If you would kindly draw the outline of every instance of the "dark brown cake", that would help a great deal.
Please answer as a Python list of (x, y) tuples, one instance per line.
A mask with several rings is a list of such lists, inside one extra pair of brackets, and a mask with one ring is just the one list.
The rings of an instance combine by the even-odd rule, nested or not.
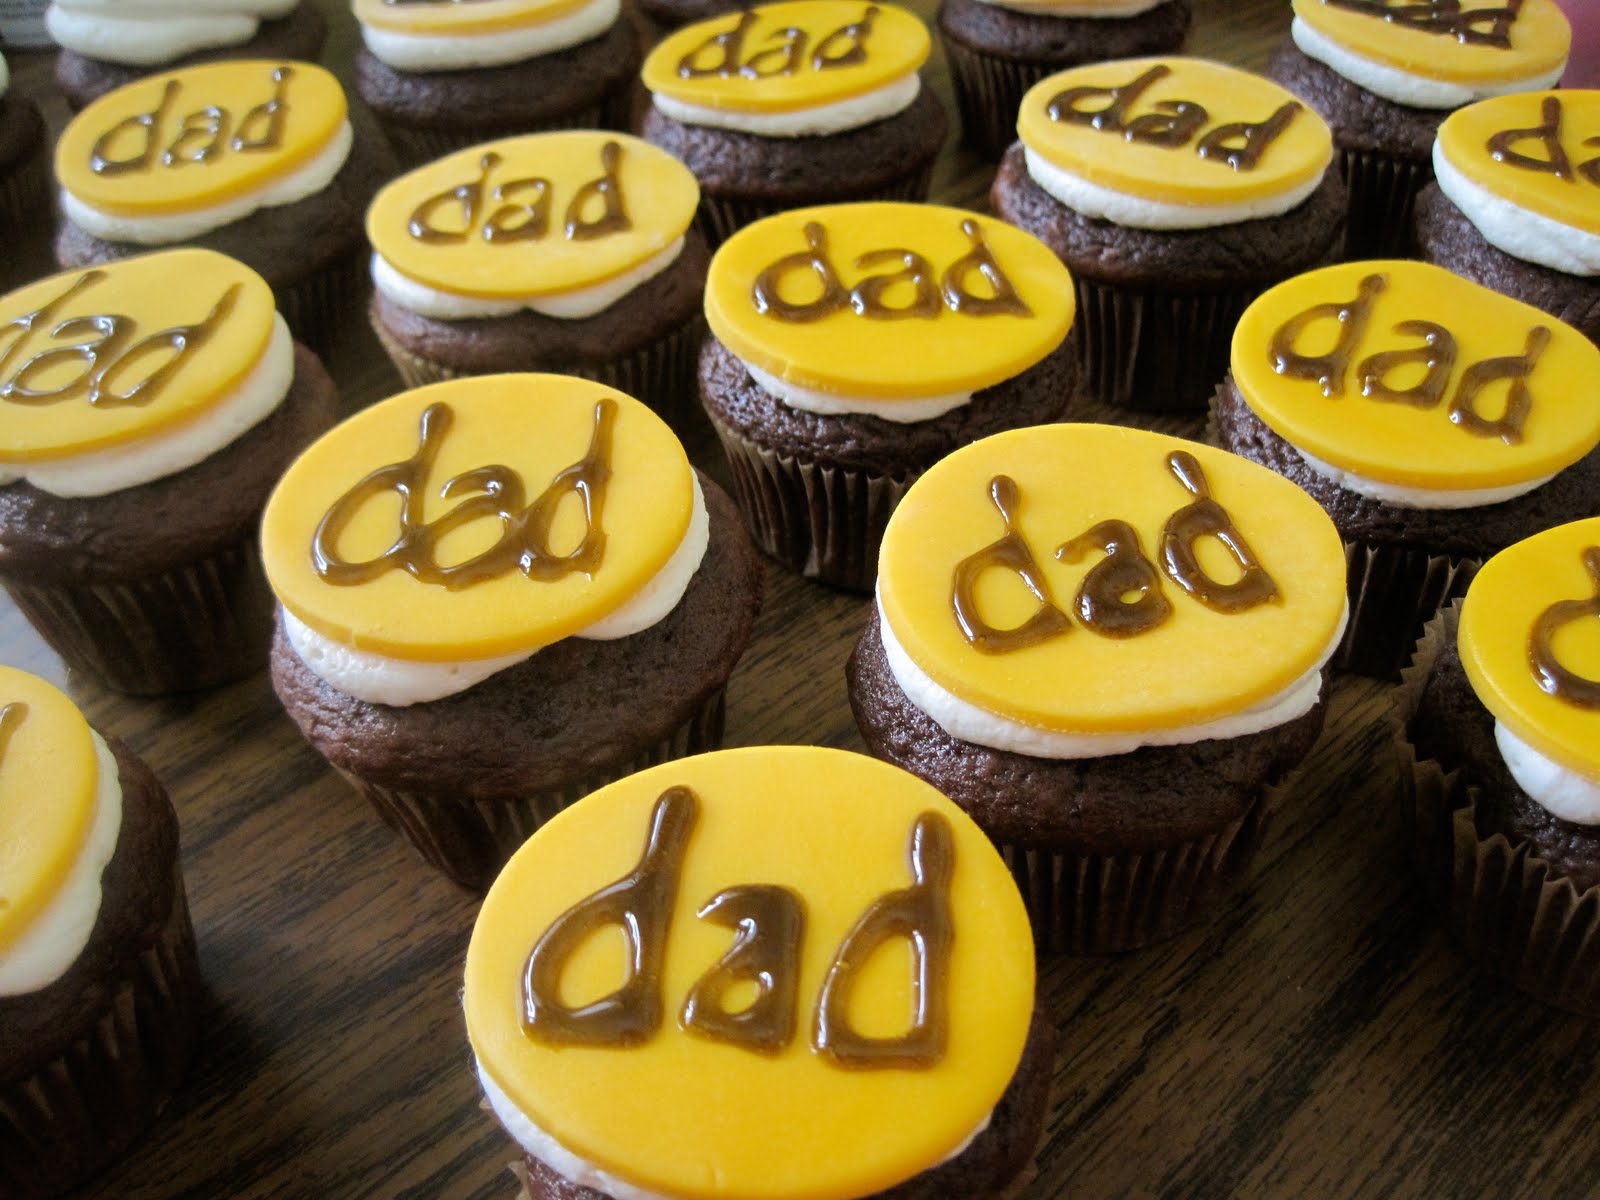
[(6, 291), (50, 272), (52, 264), (48, 250), (52, 214), (45, 123), (35, 102), (13, 91), (0, 95), (0, 291)]

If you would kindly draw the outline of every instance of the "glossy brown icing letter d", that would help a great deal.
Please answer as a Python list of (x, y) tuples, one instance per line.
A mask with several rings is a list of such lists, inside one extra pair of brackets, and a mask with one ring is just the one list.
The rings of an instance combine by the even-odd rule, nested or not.
[[(1029, 546), (1014, 524), (1019, 500), (1017, 483), (1005, 474), (990, 480), (990, 496), (1004, 523), (1006, 532), (992, 544), (964, 558), (954, 569), (952, 584), (952, 609), (967, 642), (985, 654), (1006, 653), (1038, 644), (1071, 630), (1067, 616), (1053, 602), (1047, 584)], [(1026, 621), (1008, 630), (992, 626), (979, 615), (976, 591), (978, 579), (988, 570), (997, 568), (1013, 572), (1038, 602), (1038, 608)]]
[[(1193, 598), (1214, 611), (1229, 614), (1240, 613), (1281, 597), (1273, 579), (1260, 565), (1226, 510), (1210, 496), (1207, 479), (1198, 460), (1187, 451), (1175, 451), (1167, 456), (1167, 466), (1179, 483), (1196, 499), (1172, 515), (1165, 524), (1162, 539), (1162, 559), (1167, 575)], [(1199, 562), (1195, 545), (1206, 536), (1214, 536), (1224, 546), (1241, 572), (1239, 579), (1225, 584), (1212, 577)]]
[(1550, 695), (1581, 708), (1600, 710), (1600, 681), (1578, 675), (1563, 664), (1554, 649), (1554, 640), (1562, 627), (1582, 621), (1600, 619), (1600, 547), (1589, 547), (1583, 553), (1583, 564), (1595, 589), (1595, 594), (1587, 599), (1559, 601), (1546, 609), (1536, 620), (1528, 640), (1528, 660), (1540, 687)]
[(1452, 37), (1464, 44), (1486, 45), (1504, 49), (1511, 48), (1510, 31), (1520, 12), (1523, 0), (1510, 0), (1504, 7), (1480, 7), (1463, 10), (1460, 0), (1322, 0), (1327, 6), (1349, 10), (1429, 33)]

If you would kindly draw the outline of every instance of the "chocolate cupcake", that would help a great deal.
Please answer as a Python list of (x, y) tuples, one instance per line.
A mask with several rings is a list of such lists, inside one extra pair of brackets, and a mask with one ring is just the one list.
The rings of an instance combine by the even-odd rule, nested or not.
[(178, 824), (166, 793), (147, 767), (120, 743), (95, 732), (68, 698), (45, 681), (0, 665), (0, 1139), (0, 1191), (10, 1200), (41, 1200), (64, 1193), (120, 1156), (154, 1121), (180, 1084), (193, 1049), (200, 1006), (199, 968), (179, 864)]
[(1462, 594), (1474, 571), (1491, 555), (1550, 526), (1600, 513), (1600, 348), (1550, 316), (1425, 263), (1378, 261), (1327, 267), (1278, 286), (1249, 308), (1233, 337), (1233, 373), (1216, 398), (1214, 414), (1218, 444), (1283, 473), (1324, 505), (1347, 545), (1352, 618), (1335, 665), (1365, 674), (1390, 677), (1403, 666), (1424, 624), (1441, 602)]
[(1344, 560), (1337, 533), (1317, 505), (1285, 480), (1233, 455), (1163, 435), (1110, 426), (1062, 424), (999, 434), (949, 455), (915, 483), (891, 520), (882, 545), (875, 610), (846, 668), (852, 709), (870, 752), (921, 776), (961, 806), (1000, 848), (1021, 886), (1041, 948), (1082, 954), (1127, 950), (1167, 936), (1191, 921), (1245, 872), (1271, 808), (1322, 728), (1326, 662), (1338, 643), (1345, 617)]
[(1543, 1001), (1587, 1015), (1600, 1015), (1600, 757), (1600, 657), (1591, 631), (1600, 612), (1600, 520), (1591, 519), (1547, 530), (1496, 555), (1478, 573), (1460, 606), (1452, 606), (1431, 624), (1397, 700), (1409, 796), (1414, 804), (1417, 862), (1428, 893), (1465, 949), (1482, 966)]
[(1064, 342), (1074, 316), (1071, 277), (1041, 243), (1001, 223), (961, 210), (925, 205), (879, 203), (822, 207), (770, 217), (737, 233), (714, 256), (706, 290), (706, 313), (712, 334), (701, 357), (701, 399), (728, 455), (741, 508), (758, 545), (792, 570), (834, 585), (869, 591), (885, 521), (916, 476), (954, 449), (996, 431), (1057, 419), (1073, 391), (1072, 353)]
[(203, 5), (171, 0), (131, 4), (126, 0), (53, 0), (45, 16), (49, 34), (61, 46), (54, 77), (72, 108), (80, 109), (105, 94), (154, 73), (205, 63), (233, 59), (316, 60), (321, 54), (327, 35), (326, 23), (314, 0), (213, 0)]
[(345, 421), (300, 457), (274, 493), (263, 522), (263, 559), (282, 611), (272, 664), (274, 689), (308, 740), (441, 870), (464, 886), (481, 889), (534, 828), (587, 790), (646, 765), (716, 746), (721, 741), (724, 685), (752, 633), (761, 587), (760, 566), (725, 495), (696, 474), (669, 428), (640, 402), (597, 383), (555, 375), (498, 375), (455, 380), (400, 394)]
[(642, 55), (633, 23), (623, 17), (620, 0), (498, 0), (491, 4), (463, 4), (450, 0), (353, 0), (363, 42), (354, 63), (357, 92), (381, 120), (404, 164), (411, 167), (479, 142), (517, 134), (552, 130), (626, 126), (632, 82)]
[[(1046, 1107), (1054, 1046), (1049, 1020), (1034, 1009), (1035, 969), (1026, 913), (1000, 858), (974, 823), (934, 789), (893, 767), (835, 749), (755, 747), (696, 757), (641, 773), (594, 793), (539, 831), (509, 862), (484, 900), (467, 953), (463, 1003), (478, 1076), (490, 1107), (523, 1152), (533, 1200), (689, 1200), (710, 1195), (757, 1200), (965, 1200), (1002, 1195), (1031, 1158)], [(615, 963), (589, 951), (598, 932), (625, 939), (629, 961), (619, 985)]]
[(208, 251), (188, 248), (49, 277), (0, 300), (0, 326), (14, 335), (0, 364), (0, 389), (11, 401), (0, 433), (0, 581), (25, 616), (68, 664), (121, 691), (145, 694), (210, 687), (256, 671), (265, 663), (272, 607), (258, 561), (256, 527), (268, 493), (286, 464), (336, 418), (337, 394), (316, 356), (293, 342), (264, 280), (240, 264)]
[(693, 222), (699, 195), (694, 178), (682, 164), (650, 144), (625, 135), (586, 131), (533, 135), (492, 143), (447, 157), (387, 185), (367, 214), (375, 292), (371, 316), (380, 341), (410, 387), (464, 375), (544, 370), (590, 377), (645, 400), (664, 412), (688, 412), (693, 394), (694, 362), (703, 331), (701, 300), (709, 254)]
[(1016, 115), (1024, 93), (1047, 76), (1070, 67), (1101, 61), (1179, 52), (1193, 19), (1190, 0), (943, 0), (938, 11), (938, 28), (949, 65), (965, 141), (985, 158), (997, 159), (1014, 140)]
[(1481, 102), (1455, 112), (1441, 126), (1433, 152), (1436, 182), (1424, 190), (1417, 203), (1417, 242), (1425, 259), (1546, 311), (1600, 344), (1600, 159), (1592, 153), (1600, 130), (1600, 90), (1517, 94)]
[(1243, 71), (1202, 60), (1175, 58), (1107, 62), (1052, 75), (1028, 92), (1018, 116), (1019, 143), (1006, 152), (991, 192), (996, 214), (1041, 238), (1071, 270), (1078, 289), (1080, 363), (1085, 391), (1099, 402), (1140, 411), (1201, 409), (1226, 369), (1226, 338), (1248, 303), (1269, 285), (1332, 257), (1338, 250), (1346, 197), (1331, 164), (1331, 137), (1322, 120), (1272, 83)]
[(844, 0), (789, 0), (686, 26), (658, 44), (645, 61), (642, 77), (652, 99), (640, 125), (644, 137), (686, 163), (701, 185), (703, 229), (714, 246), (751, 221), (788, 209), (840, 201), (925, 199), (947, 124), (941, 104), (918, 76), (932, 45), (926, 28), (914, 14), (895, 6)]
[(1563, 71), (1571, 41), (1570, 25), (1553, 0), (1522, 0), (1500, 7), (1464, 9), (1459, 5), (1398, 5), (1362, 0), (1294, 0), (1291, 34), (1273, 55), (1266, 73), (1315, 108), (1331, 125), (1341, 173), (1349, 188), (1348, 255), (1354, 259), (1409, 254), (1414, 197), (1431, 176), (1430, 157), (1435, 132), (1450, 110), (1489, 96), (1552, 87)]
[(10, 76), (4, 57), (0, 55), (0, 244), (0, 288), (11, 288), (49, 271), (52, 265), (48, 249), (52, 214), (45, 123), (35, 102), (10, 87)]

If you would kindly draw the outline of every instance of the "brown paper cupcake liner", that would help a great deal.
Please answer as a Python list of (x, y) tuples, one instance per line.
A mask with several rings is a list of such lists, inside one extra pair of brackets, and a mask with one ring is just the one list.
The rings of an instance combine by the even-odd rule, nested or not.
[(192, 1055), (198, 1026), (201, 978), (182, 880), (175, 867), (175, 892), (167, 920), (151, 944), (127, 962), (128, 975), (108, 982), (103, 1006), (88, 1033), (25, 1079), (0, 1083), (0, 1194), (10, 1200), (38, 1200), (61, 1193), (116, 1158), (153, 1123), (175, 1091)]
[(1341, 150), (1338, 154), (1339, 167), (1350, 194), (1346, 235), (1346, 258), (1350, 260), (1390, 257), (1409, 257), (1413, 255), (1412, 213), (1415, 196), (1433, 176), (1430, 162), (1397, 158), (1372, 152)]
[(997, 160), (1017, 138), (1016, 127), (1017, 115), (1024, 95), (1033, 85), (1067, 65), (1036, 62), (1021, 62), (997, 56), (975, 49), (940, 33), (951, 75), (951, 81), (963, 129), (963, 139), (975, 152), (990, 160)]
[(485, 891), (503, 864), (535, 830), (559, 812), (603, 785), (654, 765), (718, 748), (723, 740), (725, 691), (719, 689), (668, 737), (625, 761), (558, 788), (523, 795), (474, 800), (453, 792), (427, 792), (390, 788), (366, 781), (339, 767), (340, 773), (372, 804), (383, 821), (407, 837), (424, 860), (461, 886), (474, 891)]
[(255, 535), (204, 560), (138, 580), (96, 584), (25, 584), (9, 577), (0, 580), (20, 610), (49, 645), (74, 669), (87, 672), (117, 691), (142, 695), (201, 689), (236, 680), (259, 670), (266, 662), (273, 617), (272, 600), (262, 569)]
[(714, 249), (739, 229), (760, 219), (796, 208), (825, 203), (876, 201), (899, 201), (922, 202), (927, 200), (932, 181), (933, 165), (932, 160), (918, 172), (882, 188), (849, 195), (804, 197), (786, 201), (750, 199), (733, 196), (713, 196), (703, 192), (696, 220), (710, 247)]
[(1463, 595), (1482, 563), (1478, 560), (1451, 557), (1403, 547), (1383, 547), (1346, 543), (1349, 624), (1331, 663), (1335, 669), (1382, 679), (1393, 679), (1406, 664), (1425, 625), (1446, 602)]
[(295, 338), (307, 345), (325, 359), (347, 347), (354, 325), (353, 316), (365, 305), (370, 283), (368, 256), (364, 241), (361, 249), (352, 251), (325, 265), (304, 280), (274, 289), (278, 307)]

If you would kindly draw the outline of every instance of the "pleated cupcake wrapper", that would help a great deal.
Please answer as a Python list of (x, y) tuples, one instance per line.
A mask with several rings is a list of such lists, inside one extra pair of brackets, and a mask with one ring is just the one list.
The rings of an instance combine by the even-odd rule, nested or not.
[(719, 748), (724, 730), (724, 690), (717, 690), (671, 735), (626, 760), (558, 788), (514, 796), (474, 800), (455, 790), (436, 792), (398, 789), (372, 783), (340, 767), (340, 773), (369, 800), (385, 822), (406, 836), (424, 860), (461, 886), (474, 891), (486, 890), (503, 864), (527, 838), (554, 815), (603, 785), (659, 763)]
[(53, 202), (49, 154), (43, 144), (0, 185), (0, 289), (10, 289), (57, 271), (51, 251)]
[(408, 170), (466, 148), (513, 135), (581, 129), (623, 128), (622, 122), (626, 117), (626, 107), (603, 99), (568, 114), (512, 125), (463, 129), (431, 129), (387, 121), (383, 122), (384, 131), (403, 168)]
[(103, 1005), (88, 1034), (24, 1079), (0, 1082), (0, 1194), (11, 1200), (31, 1200), (59, 1194), (116, 1158), (153, 1123), (178, 1086), (192, 1055), (199, 1020), (200, 974), (184, 887), (174, 863), (175, 891), (168, 917), (152, 943), (128, 961), (128, 975), (107, 982)]
[(1340, 150), (1338, 154), (1339, 167), (1350, 193), (1346, 239), (1346, 257), (1351, 260), (1369, 258), (1410, 257), (1413, 249), (1412, 216), (1416, 194), (1434, 177), (1430, 162), (1408, 160), (1371, 152)]
[(977, 50), (941, 33), (941, 39), (949, 66), (954, 93), (963, 128), (963, 140), (977, 153), (990, 160), (997, 160), (1017, 138), (1016, 121), (1023, 96), (1034, 84), (1068, 65), (1016, 61)]
[(872, 201), (899, 201), (922, 202), (927, 200), (932, 181), (933, 165), (932, 160), (914, 174), (881, 188), (859, 193), (833, 196), (819, 195), (783, 200), (746, 199), (734, 196), (714, 196), (703, 192), (696, 220), (712, 250), (743, 227), (763, 218), (796, 208), (828, 203)]
[(325, 359), (349, 346), (353, 316), (365, 303), (370, 284), (370, 267), (364, 242), (362, 248), (342, 255), (299, 282), (274, 288), (277, 305), (295, 338), (307, 345)]
[(272, 604), (255, 535), (204, 560), (144, 579), (102, 584), (26, 584), (13, 577), (0, 578), (17, 607), (69, 667), (94, 675), (116, 691), (145, 695), (206, 688), (247, 676), (265, 665), (271, 632)]
[(1433, 667), (1446, 644), (1447, 624), (1442, 613), (1431, 621), (1393, 696), (1391, 709), (1407, 822), (1412, 827), (1415, 859), (1426, 894), (1462, 947), (1481, 967), (1548, 1005), (1590, 1016), (1600, 1016), (1600, 886), (1580, 890), (1524, 842), (1515, 844), (1502, 833), (1481, 837), (1475, 824), (1479, 791), (1432, 759), (1420, 759), (1405, 733)]
[(1346, 543), (1347, 593), (1350, 615), (1345, 634), (1331, 662), (1334, 669), (1384, 679), (1393, 679), (1406, 664), (1426, 622), (1436, 614), (1440, 606), (1464, 594), (1481, 565), (1481, 560), (1459, 559), (1415, 549)]

